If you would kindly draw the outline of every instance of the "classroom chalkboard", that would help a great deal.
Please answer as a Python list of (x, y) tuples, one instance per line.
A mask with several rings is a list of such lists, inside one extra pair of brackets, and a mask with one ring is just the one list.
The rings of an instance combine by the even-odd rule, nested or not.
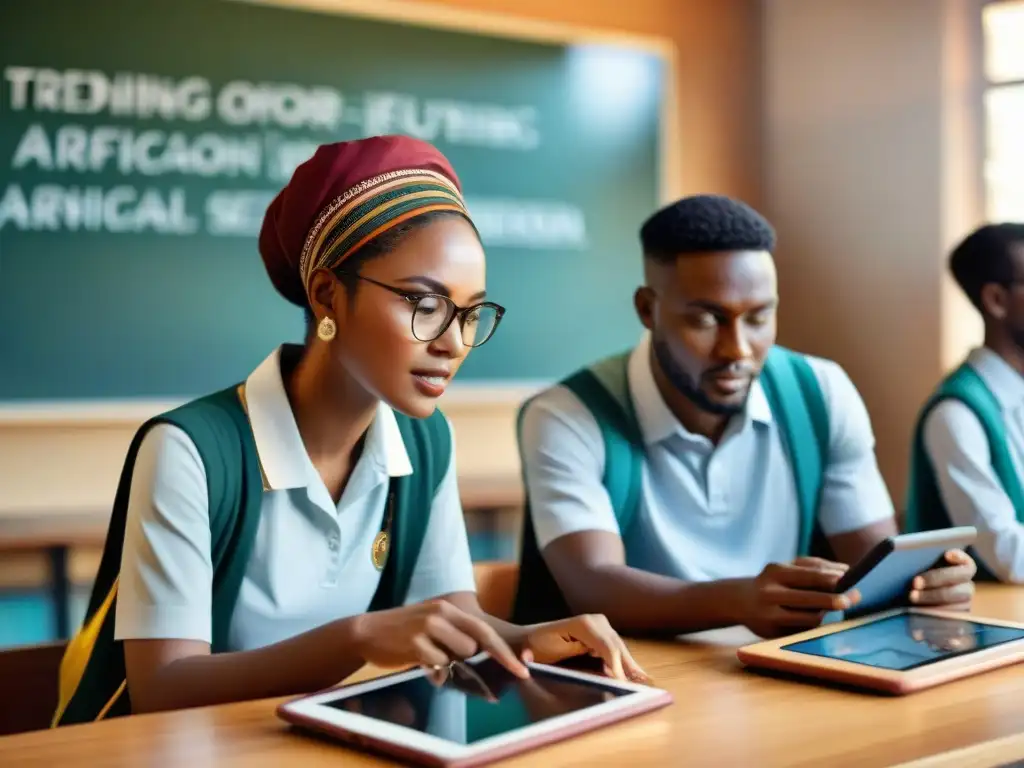
[(3, 0), (0, 17), (0, 401), (178, 398), (198, 395), (243, 379), (279, 342), (302, 339), (303, 317), (273, 291), (258, 255), (256, 237), (267, 202), (319, 143), (387, 133), (407, 133), (435, 143), (453, 162), (488, 251), (488, 292), (509, 310), (495, 339), (469, 356), (459, 380), (486, 383), (555, 380), (586, 361), (634, 343), (640, 330), (632, 309), (632, 291), (642, 275), (636, 229), (658, 203), (661, 105), (665, 74), (661, 56), (637, 48), (540, 42), (230, 0)]

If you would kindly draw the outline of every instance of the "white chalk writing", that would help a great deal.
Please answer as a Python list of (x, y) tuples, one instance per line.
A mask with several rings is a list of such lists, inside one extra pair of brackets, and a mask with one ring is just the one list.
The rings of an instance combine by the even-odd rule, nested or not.
[[(0, 229), (189, 235), (201, 231), (217, 237), (253, 237), (274, 194), (319, 144), (341, 138), (399, 133), (436, 143), (511, 152), (531, 152), (542, 144), (537, 110), (529, 105), (467, 102), (453, 99), (428, 99), (384, 90), (348, 96), (329, 86), (235, 80), (219, 84), (200, 76), (169, 77), (155, 73), (6, 66), (0, 84), (0, 112), (19, 132), (9, 154), (10, 181), (0, 188)], [(581, 209), (560, 201), (475, 197), (468, 202), (485, 244), (498, 247), (573, 249), (587, 245), (585, 218)], [(225, 180), (224, 186), (199, 193), (191, 178)], [(191, 201), (189, 195), (202, 194), (202, 202)], [(56, 122), (53, 116), (67, 116), (67, 122)]]

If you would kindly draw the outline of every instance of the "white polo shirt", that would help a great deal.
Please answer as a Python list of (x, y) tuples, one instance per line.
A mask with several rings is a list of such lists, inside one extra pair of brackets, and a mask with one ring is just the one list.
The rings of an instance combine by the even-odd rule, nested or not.
[[(688, 432), (669, 410), (656, 386), (651, 369), (649, 336), (645, 334), (628, 361), (628, 382), (646, 451), (639, 512), (624, 539), (627, 565), (692, 582), (755, 576), (769, 563), (790, 561), (797, 556), (799, 523), (798, 497), (790, 463), (760, 382), (753, 385), (744, 411), (732, 419), (717, 447), (709, 438)], [(558, 385), (536, 397), (524, 413), (522, 434), (524, 462), (534, 526), (541, 549), (560, 536), (591, 529), (621, 534), (602, 481), (605, 451), (596, 419), (570, 391)], [(852, 531), (893, 516), (893, 506), (875, 460), (873, 435), (864, 403), (846, 373), (834, 362), (809, 357), (826, 401), (830, 423), (829, 457), (824, 472), (819, 519), (827, 536)]]
[[(968, 406), (956, 400), (946, 400), (936, 406), (929, 414), (923, 426), (924, 447), (935, 473), (939, 492), (953, 525), (971, 525), (978, 529), (978, 537), (972, 548), (990, 573), (1005, 581), (1024, 582), (1024, 527), (1017, 520), (1015, 509), (992, 467), (988, 440), (981, 423)], [(966, 361), (978, 374), (997, 400), (1002, 413), (1011, 460), (1018, 476), (1024, 478), (1024, 379), (992, 350), (982, 347), (970, 352)]]
[[(390, 479), (413, 472), (393, 411), (381, 403), (365, 439), (364, 448), (336, 505), (305, 450), (283, 385), (278, 348), (249, 377), (245, 385), (247, 409), (268, 490), (263, 493), (260, 522), (228, 633), (231, 650), (251, 649), (283, 640), (337, 619), (366, 612), (382, 577), (371, 561), (372, 540), (381, 529)], [(212, 562), (206, 474), (196, 447), (183, 431), (171, 425), (157, 425), (148, 432), (140, 448), (132, 479), (116, 611), (116, 639), (189, 639), (212, 642)], [(422, 548), (413, 573), (407, 603), (413, 603), (446, 594), (476, 590), (457, 483), (453, 440), (452, 461), (434, 498)]]

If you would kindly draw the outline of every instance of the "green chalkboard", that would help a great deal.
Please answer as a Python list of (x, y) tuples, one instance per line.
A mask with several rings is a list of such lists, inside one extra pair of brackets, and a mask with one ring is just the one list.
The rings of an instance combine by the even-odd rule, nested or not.
[(658, 203), (661, 99), (665, 74), (660, 56), (636, 49), (542, 43), (225, 0), (3, 0), (0, 11), (0, 401), (166, 398), (198, 395), (241, 379), (280, 342), (302, 337), (302, 314), (273, 293), (255, 246), (265, 204), (318, 143), (382, 133), (407, 133), (432, 141), (452, 159), (488, 250), (488, 290), (509, 311), (495, 340), (469, 356), (461, 381), (494, 382), (552, 380), (590, 359), (635, 342), (638, 331), (630, 296), (641, 275), (636, 228)]

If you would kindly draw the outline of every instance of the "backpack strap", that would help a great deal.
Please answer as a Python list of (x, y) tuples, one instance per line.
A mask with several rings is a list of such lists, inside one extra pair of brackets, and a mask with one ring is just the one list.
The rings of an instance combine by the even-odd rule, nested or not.
[[(610, 497), (612, 507), (621, 532), (625, 532), (634, 518), (640, 499), (643, 447), (634, 415), (628, 385), (627, 372), (629, 352), (579, 371), (562, 382), (593, 415), (600, 429), (605, 451), (605, 465), (602, 482)], [(560, 619), (570, 615), (570, 610), (539, 549), (527, 492), (520, 546), (520, 576), (513, 605), (512, 622), (524, 625)], [(522, 425), (524, 416), (532, 401), (532, 397), (519, 408), (517, 423), (517, 436), (521, 459), (523, 450)], [(521, 461), (524, 486), (529, 487), (525, 461)]]
[(956, 399), (970, 407), (981, 423), (988, 438), (992, 465), (1015, 509), (1018, 522), (1024, 522), (1024, 492), (1011, 455), (1007, 438), (1002, 409), (998, 401), (974, 367), (966, 364), (944, 388), (940, 396), (941, 400)]
[(762, 373), (761, 381), (772, 412), (779, 424), (780, 430), (793, 470), (800, 510), (800, 526), (797, 551), (803, 555), (810, 554), (817, 525), (817, 516), (824, 470), (828, 463), (830, 431), (828, 410), (816, 374), (804, 356), (777, 346), (770, 352)]
[[(252, 429), (237, 387), (199, 401), (194, 408), (170, 413), (167, 420), (184, 430), (196, 445), (207, 471), (208, 498), (211, 534), (211, 558), (213, 565), (212, 604), (212, 653), (227, 652), (231, 621), (259, 526), (264, 482)], [(210, 468), (220, 468), (211, 473)]]
[[(1024, 522), (1024, 492), (1010, 453), (1001, 405), (972, 365), (964, 363), (946, 378), (922, 409), (915, 428), (911, 460), (911, 469), (905, 515), (905, 526), (908, 531), (920, 531), (946, 527), (951, 523), (939, 490), (934, 468), (925, 448), (923, 433), (927, 417), (936, 406), (947, 400), (956, 400), (966, 405), (980, 422), (988, 440), (992, 468), (1015, 509), (1017, 521)], [(994, 578), (985, 570), (986, 578)], [(979, 574), (983, 566), (979, 561)]]
[(211, 536), (213, 636), (212, 649), (216, 652), (226, 649), (229, 624), (258, 526), (262, 479), (252, 434), (235, 386), (148, 420), (137, 432), (129, 448), (118, 485), (100, 565), (82, 628), (69, 643), (60, 667), (58, 704), (52, 726), (86, 722), (131, 713), (131, 704), (127, 689), (123, 644), (114, 637), (117, 591), (132, 477), (139, 448), (148, 430), (160, 422), (177, 426), (190, 436), (206, 469)]
[(392, 478), (389, 494), (394, 494), (394, 517), (392, 521), (391, 538), (387, 561), (369, 610), (374, 611), (397, 607), (404, 604), (424, 539), (434, 497), (453, 460), (451, 432), (447, 421), (441, 411), (437, 410), (427, 419), (414, 419), (396, 412), (395, 416), (413, 471), (410, 475)]
[(624, 535), (634, 519), (639, 506), (645, 449), (635, 414), (628, 382), (628, 366), (629, 354), (623, 354), (603, 361), (589, 368), (582, 369), (564, 381), (563, 385), (572, 392), (590, 412), (597, 423), (601, 433), (605, 456), (602, 482), (608, 494), (621, 534)]

